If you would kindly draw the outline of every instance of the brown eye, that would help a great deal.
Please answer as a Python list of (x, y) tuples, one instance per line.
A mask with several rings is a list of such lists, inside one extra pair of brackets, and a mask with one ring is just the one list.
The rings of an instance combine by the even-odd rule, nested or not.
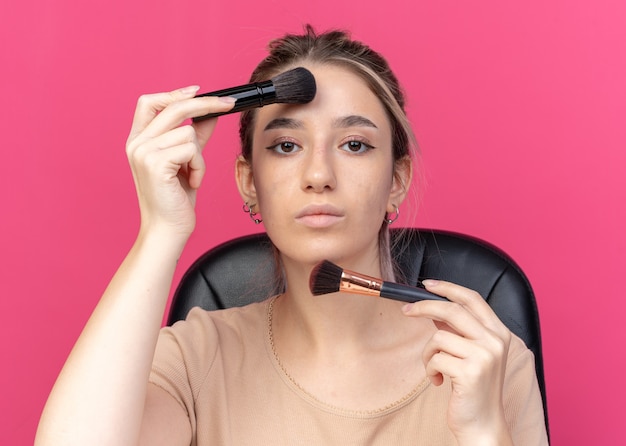
[(369, 150), (374, 148), (373, 146), (362, 141), (358, 140), (350, 140), (345, 143), (340, 147), (349, 152), (354, 153), (364, 153)]
[(297, 144), (291, 141), (283, 141), (271, 146), (267, 147), (268, 150), (272, 150), (279, 154), (288, 154), (296, 152), (301, 149)]
[(361, 148), (362, 147), (362, 143), (359, 141), (350, 141), (348, 144), (349, 149), (352, 151), (358, 152)]
[(277, 146), (281, 149), (280, 150), (286, 153), (290, 153), (295, 150), (295, 144), (291, 142), (284, 142), (280, 144)]

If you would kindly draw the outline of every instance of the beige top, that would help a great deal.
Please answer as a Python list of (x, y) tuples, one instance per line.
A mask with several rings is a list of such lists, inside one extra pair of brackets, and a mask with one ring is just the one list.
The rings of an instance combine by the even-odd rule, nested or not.
[[(192, 445), (202, 446), (231, 445), (243, 446), (248, 445), (385, 445), (453, 445), (457, 443), (446, 425), (446, 414), (450, 391), (449, 380), (437, 388), (425, 380), (405, 398), (378, 410), (369, 412), (354, 412), (327, 405), (308, 394), (292, 381), (281, 367), (271, 348), (268, 327), (268, 301), (239, 308), (210, 312), (196, 308), (189, 313), (187, 320), (161, 330), (150, 381), (164, 389), (176, 399), (189, 417), (193, 434)], [(547, 445), (541, 398), (535, 374), (533, 356), (520, 339), (514, 336), (509, 352), (504, 393), (505, 414), (516, 445)]]

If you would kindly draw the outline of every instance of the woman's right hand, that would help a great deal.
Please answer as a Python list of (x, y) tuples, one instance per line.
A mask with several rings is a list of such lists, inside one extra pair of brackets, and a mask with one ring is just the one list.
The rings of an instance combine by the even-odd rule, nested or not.
[(227, 111), (234, 105), (234, 99), (211, 97), (193, 98), (199, 87), (192, 86), (165, 93), (150, 94), (141, 96), (138, 101), (126, 149), (137, 191), (141, 216), (141, 231), (164, 230), (173, 235), (180, 235), (186, 240), (195, 227), (195, 211), (196, 193), (205, 173), (205, 164), (202, 155), (202, 150), (213, 132), (217, 119), (210, 119), (197, 123), (182, 125), (185, 121), (193, 117), (215, 112)]

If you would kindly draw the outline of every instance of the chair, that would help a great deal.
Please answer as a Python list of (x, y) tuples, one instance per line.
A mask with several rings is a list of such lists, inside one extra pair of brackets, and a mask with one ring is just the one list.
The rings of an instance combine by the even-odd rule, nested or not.
[[(510, 257), (499, 249), (483, 241), (461, 234), (443, 231), (412, 229), (395, 229), (391, 232), (393, 251), (408, 284), (414, 285), (424, 278), (434, 278), (454, 282), (479, 292), (506, 326), (523, 340), (535, 356), (536, 371), (544, 407), (546, 427), (548, 423), (544, 374), (539, 319), (534, 294), (526, 276)], [(168, 325), (185, 318), (191, 308), (199, 306), (207, 310), (213, 310), (245, 305), (282, 292), (274, 286), (275, 268), (274, 254), (267, 234), (255, 234), (234, 239), (212, 249), (201, 256), (185, 273), (174, 295), (168, 319)]]

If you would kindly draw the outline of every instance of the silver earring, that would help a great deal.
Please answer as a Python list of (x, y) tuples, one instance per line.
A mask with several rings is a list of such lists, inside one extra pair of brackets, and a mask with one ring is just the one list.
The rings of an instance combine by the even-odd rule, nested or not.
[(394, 217), (390, 217), (389, 213), (386, 213), (384, 221), (385, 222), (389, 225), (393, 224), (398, 218), (400, 214), (400, 212), (398, 206), (394, 204), (391, 204), (394, 206), (395, 210), (393, 216)]
[(249, 216), (254, 223), (258, 225), (259, 224), (264, 220), (254, 217), (258, 214), (253, 211), (253, 206), (254, 208), (255, 204), (253, 204), (249, 206), (247, 202), (245, 202), (243, 206), (243, 210), (244, 212), (249, 214)]

